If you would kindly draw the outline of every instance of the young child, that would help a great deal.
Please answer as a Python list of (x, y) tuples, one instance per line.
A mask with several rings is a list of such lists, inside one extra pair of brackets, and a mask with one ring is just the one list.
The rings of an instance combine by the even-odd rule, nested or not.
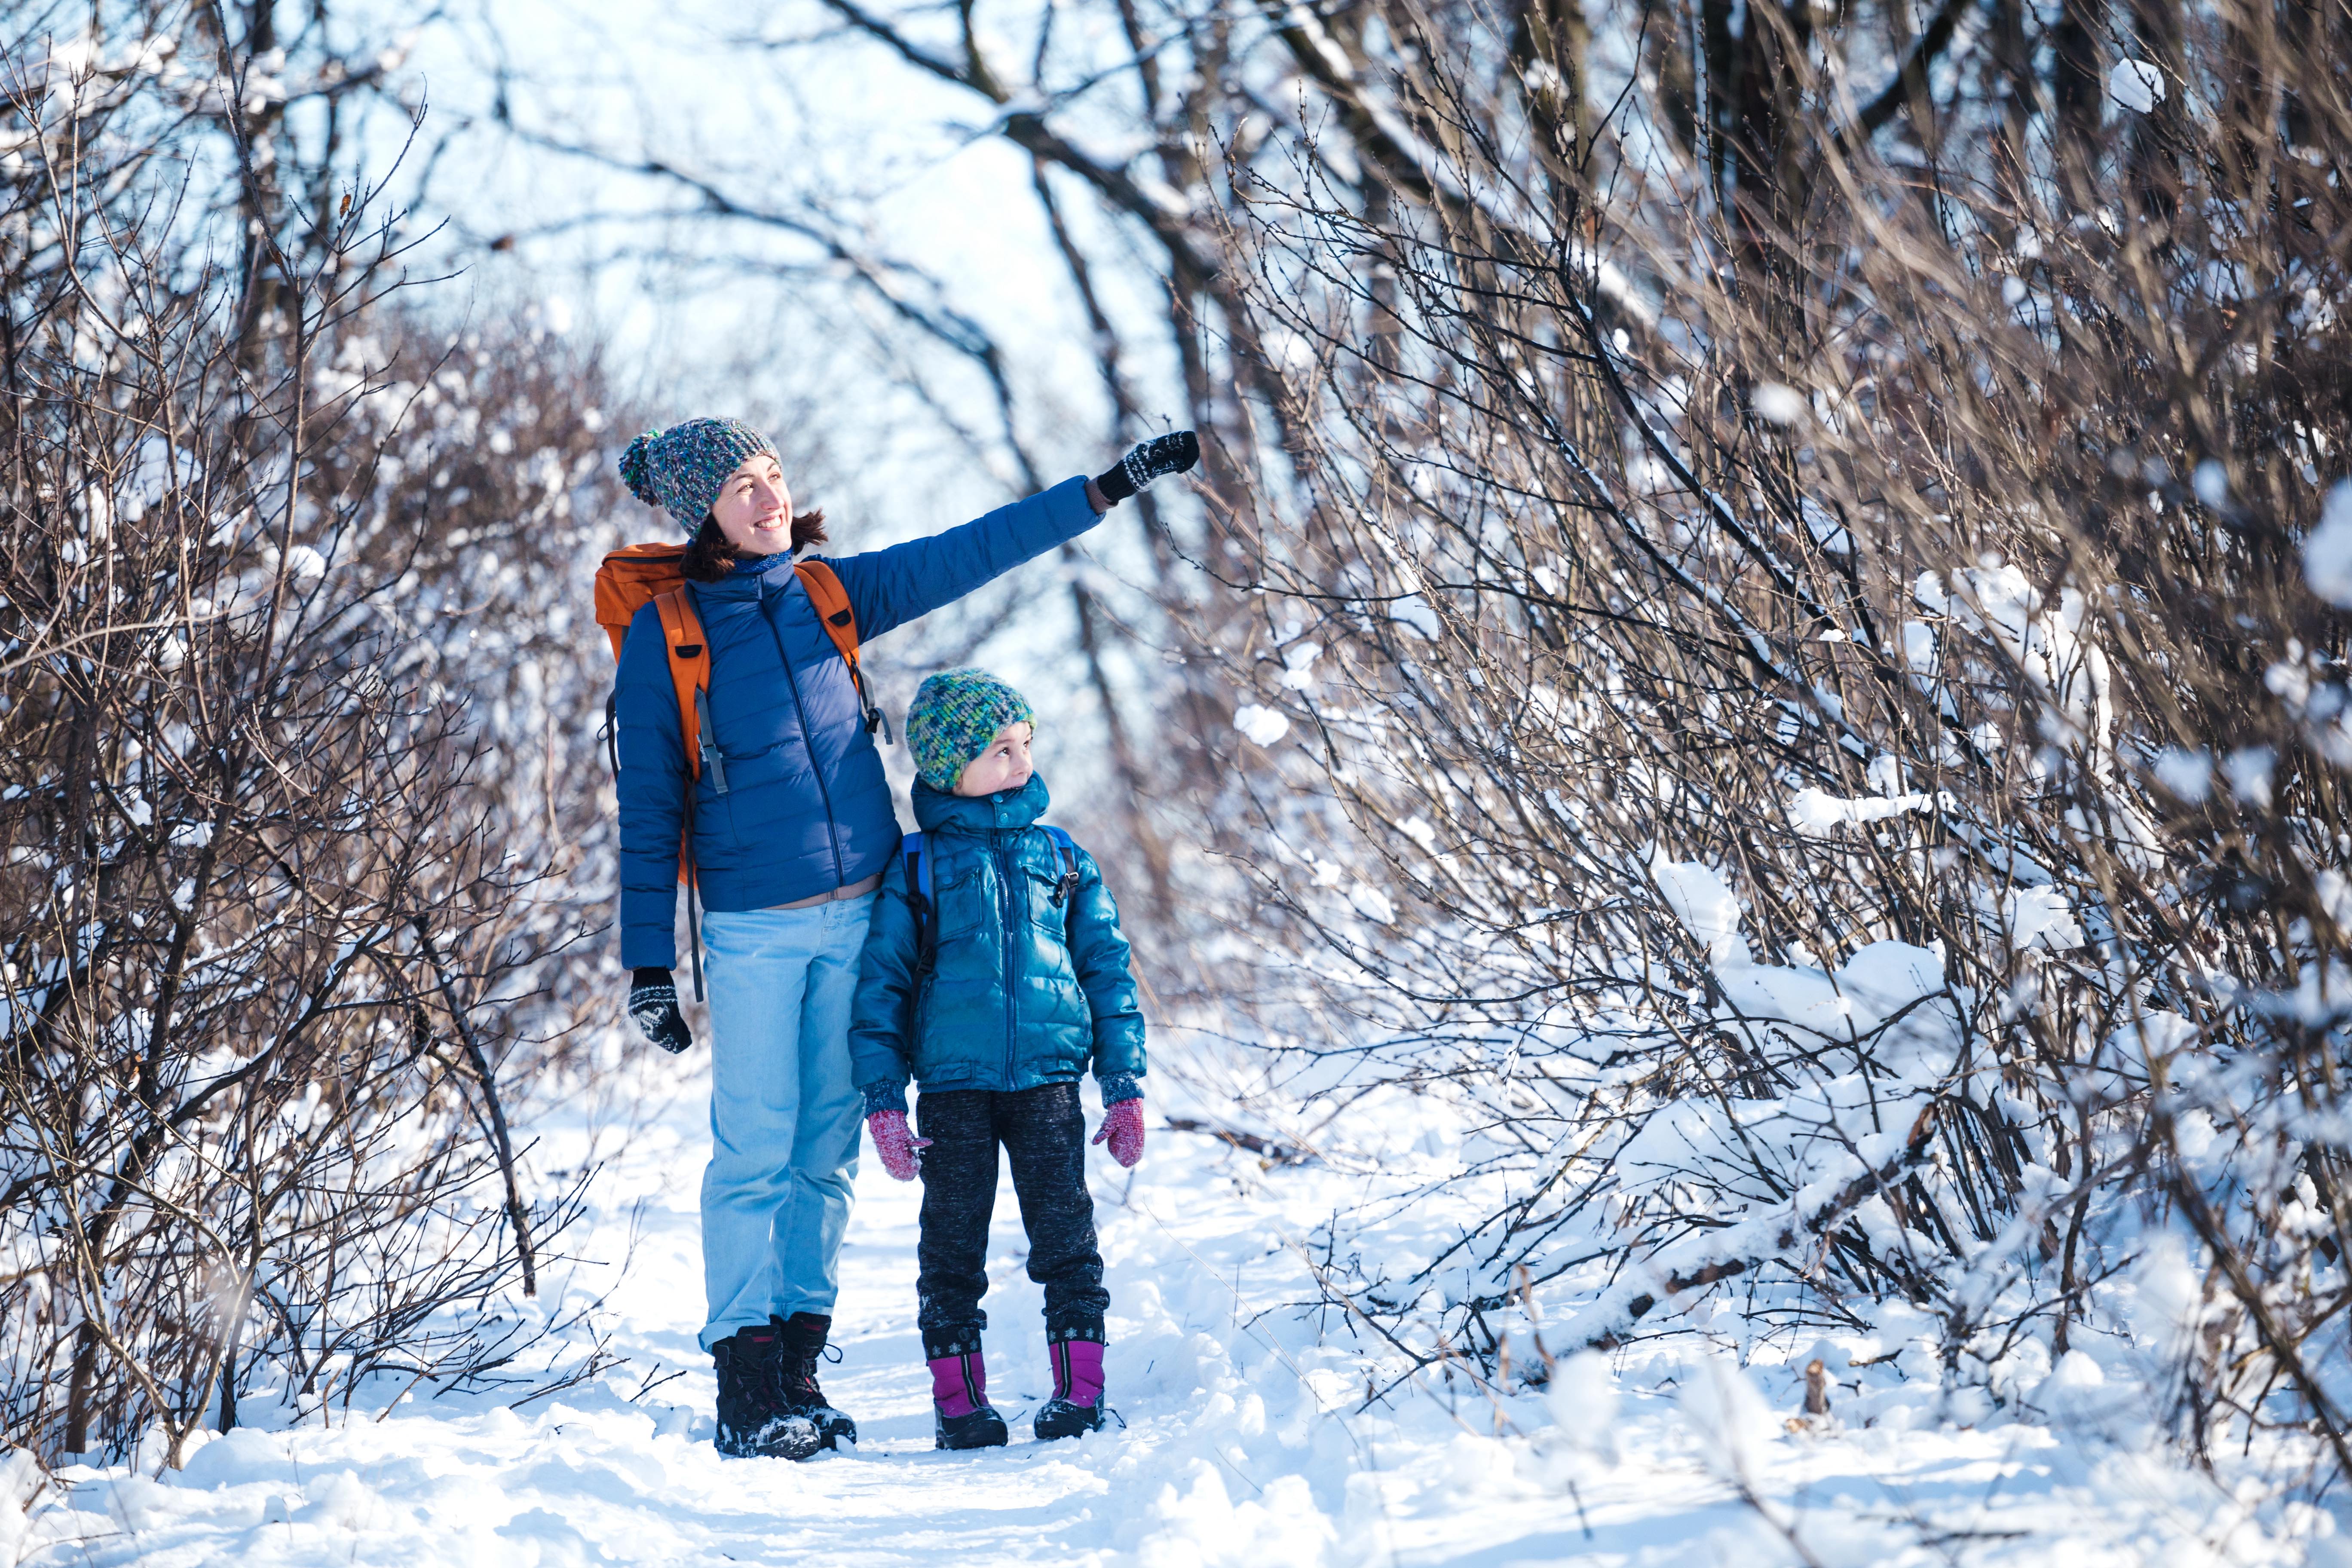
[[(1144, 1030), (1115, 905), (1094, 861), (1058, 829), (1037, 826), (1049, 798), (1029, 759), (1035, 718), (1017, 690), (980, 669), (955, 669), (928, 678), (907, 715), (906, 738), (919, 769), (912, 801), (919, 828), (886, 869), (863, 953), (849, 1035), (855, 1079), (865, 1093), (868, 1131), (891, 1176), (924, 1180), (919, 1248), (919, 1325), (932, 1376), (938, 1447), (961, 1450), (1005, 1444), (1006, 1425), (986, 1398), (982, 1346), (988, 1235), (1003, 1144), (1029, 1241), (1028, 1275), (1042, 1286), (1055, 1393), (1034, 1420), (1039, 1440), (1080, 1435), (1103, 1426), (1106, 1292), (1087, 1181), (1079, 1079), (1091, 1065), (1106, 1113), (1096, 1138), (1125, 1167), (1141, 1158)], [(908, 1131), (905, 1089), (911, 1076), (919, 1087), (919, 1138)]]

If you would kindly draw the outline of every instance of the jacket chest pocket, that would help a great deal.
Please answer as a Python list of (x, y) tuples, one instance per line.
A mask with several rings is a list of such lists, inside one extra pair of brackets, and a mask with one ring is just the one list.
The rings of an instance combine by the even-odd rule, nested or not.
[(1033, 867), (1025, 868), (1021, 880), (1030, 922), (1035, 927), (1051, 931), (1058, 941), (1066, 933), (1068, 904), (1059, 870), (1046, 871)]
[(935, 882), (932, 892), (938, 942), (945, 942), (969, 936), (991, 917), (995, 896), (995, 879), (992, 868), (983, 862), (973, 862), (954, 869), (949, 877)]

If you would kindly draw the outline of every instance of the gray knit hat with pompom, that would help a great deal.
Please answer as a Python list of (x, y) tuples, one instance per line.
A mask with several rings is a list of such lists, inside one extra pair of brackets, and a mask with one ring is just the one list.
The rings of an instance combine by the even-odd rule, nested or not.
[(767, 437), (742, 422), (730, 418), (698, 417), (660, 431), (648, 431), (634, 438), (619, 460), (619, 472), (632, 492), (642, 501), (665, 508), (691, 537), (709, 511), (727, 477), (755, 455), (778, 456), (778, 449)]

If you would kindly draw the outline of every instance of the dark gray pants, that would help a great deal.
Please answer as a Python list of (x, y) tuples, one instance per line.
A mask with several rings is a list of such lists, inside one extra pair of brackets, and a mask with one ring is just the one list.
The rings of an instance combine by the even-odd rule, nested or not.
[(977, 1352), (987, 1319), (979, 1303), (987, 1288), (986, 1253), (998, 1176), (997, 1147), (1005, 1151), (1030, 1247), (1026, 1271), (1044, 1289), (1048, 1340), (1103, 1340), (1102, 1321), (1108, 1303), (1086, 1178), (1086, 1127), (1076, 1083), (1062, 1083), (1017, 1091), (955, 1090), (920, 1092), (916, 1106), (918, 1132), (932, 1142), (921, 1154), (923, 1188), (919, 1247), (919, 1324), (928, 1359)]

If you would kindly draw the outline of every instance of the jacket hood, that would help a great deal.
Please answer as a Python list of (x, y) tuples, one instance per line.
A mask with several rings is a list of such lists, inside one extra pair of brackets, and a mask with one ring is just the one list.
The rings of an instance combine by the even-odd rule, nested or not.
[(992, 832), (1022, 831), (1031, 826), (1049, 808), (1050, 797), (1042, 774), (1034, 773), (1023, 788), (976, 797), (965, 797), (940, 792), (918, 777), (912, 788), (912, 805), (918, 826), (926, 832), (955, 832), (981, 836)]

